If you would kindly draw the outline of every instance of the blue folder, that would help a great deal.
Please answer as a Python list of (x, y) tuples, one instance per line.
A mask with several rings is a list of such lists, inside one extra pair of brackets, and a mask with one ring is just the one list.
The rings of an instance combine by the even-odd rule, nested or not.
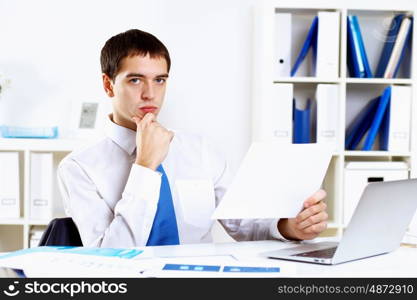
[(291, 77), (293, 77), (296, 73), (299, 67), (307, 55), (310, 48), (312, 48), (313, 54), (313, 68), (315, 71), (315, 64), (317, 51), (317, 47), (318, 25), (318, 16), (316, 16), (313, 20), (308, 33), (301, 50), (291, 71)]
[(365, 69), (365, 77), (367, 78), (371, 78), (373, 77), (372, 73), (368, 60), (363, 39), (360, 28), (357, 16), (353, 16), (353, 20), (354, 24), (358, 37), (360, 49), (360, 54), (363, 60), (364, 65)]
[(2, 125), (0, 128), (1, 133), (4, 138), (35, 138), (50, 139), (54, 139), (58, 137), (58, 126), (50, 127), (21, 127)]
[(302, 110), (296, 107), (296, 101), (297, 100), (293, 99), (293, 144), (310, 143), (311, 141), (311, 129), (310, 125), (311, 119), (311, 99), (308, 99), (306, 109)]
[(366, 133), (370, 127), (372, 123), (378, 104), (380, 100), (380, 95), (368, 102), (368, 103), (361, 111), (352, 122), (349, 126), (346, 132), (345, 147), (346, 150), (355, 150)]
[(348, 16), (347, 19), (347, 49), (348, 67), (351, 77), (365, 77), (365, 69), (364, 64), (362, 58), (359, 54), (360, 54), (360, 50), (359, 41), (355, 32), (355, 28), (353, 20), (353, 16)]
[(413, 19), (412, 17), (408, 18), (411, 20), (411, 25), (407, 33), (406, 39), (404, 45), (404, 46), (401, 50), (401, 54), (397, 64), (394, 71), (393, 78), (397, 77), (396, 76), (402, 61), (404, 57), (405, 51), (407, 48), (411, 49), (411, 35), (413, 24)]
[(348, 66), (351, 77), (366, 78), (373, 78), (372, 74), (367, 57), (365, 48), (357, 16), (349, 15), (347, 18), (347, 31), (348, 35), (347, 39), (348, 45)]
[(387, 108), (390, 102), (391, 91), (391, 87), (389, 85), (384, 91), (381, 97), (370, 128), (364, 143), (362, 150), (367, 151), (371, 150), (375, 140), (377, 134), (380, 128), (381, 123)]
[(388, 104), (383, 118), (379, 132), (379, 140), (380, 150), (383, 150), (388, 151), (389, 136), (390, 118), (390, 109), (391, 105), (389, 104)]
[(399, 14), (394, 17), (390, 25), (390, 28), (387, 34), (387, 36), (385, 42), (379, 61), (376, 72), (375, 77), (383, 77), (391, 55), (400, 27), (402, 21), (404, 17), (404, 14)]

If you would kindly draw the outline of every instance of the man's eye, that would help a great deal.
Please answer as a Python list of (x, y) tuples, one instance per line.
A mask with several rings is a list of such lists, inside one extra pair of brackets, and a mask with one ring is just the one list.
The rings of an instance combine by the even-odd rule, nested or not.
[(166, 79), (162, 78), (157, 78), (155, 81), (158, 83), (162, 83), (160, 84), (165, 83)]
[(133, 78), (129, 80), (129, 82), (134, 83), (139, 83), (140, 81), (140, 79), (138, 78)]

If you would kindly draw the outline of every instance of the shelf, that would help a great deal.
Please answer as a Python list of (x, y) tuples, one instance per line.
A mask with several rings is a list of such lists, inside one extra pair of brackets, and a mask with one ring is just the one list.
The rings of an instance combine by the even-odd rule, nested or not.
[(346, 83), (351, 84), (400, 84), (411, 85), (413, 80), (409, 79), (395, 79), (375, 78), (346, 78)]
[(26, 220), (23, 218), (17, 218), (11, 219), (3, 218), (1, 219), (0, 220), (0, 225), (26, 225), (24, 224), (33, 225), (48, 225), (50, 221), (51, 220)]
[(331, 79), (327, 78), (307, 77), (282, 77), (275, 80), (274, 79), (274, 83), (339, 83), (340, 81), (340, 79), (336, 78)]
[(339, 78), (331, 79), (311, 77), (280, 77), (282, 78), (277, 78), (272, 82), (277, 83), (338, 83), (345, 82), (348, 84), (385, 84), (389, 85), (394, 84), (409, 85), (413, 84), (411, 79), (401, 79), (393, 78), (395, 79), (375, 78)]
[(10, 251), (29, 247), (30, 243), (30, 231), (32, 226), (38, 226), (41, 230), (47, 227), (51, 220), (47, 219), (39, 220), (32, 220), (30, 217), (30, 190), (31, 164), (32, 154), (35, 152), (52, 153), (52, 192), (51, 197), (53, 204), (53, 215), (51, 219), (63, 215), (61, 206), (62, 201), (56, 179), (56, 171), (60, 162), (68, 153), (81, 148), (92, 142), (92, 140), (63, 138), (59, 139), (4, 138), (0, 138), (0, 152), (13, 152), (18, 153), (19, 176), (20, 194), (20, 211), (23, 217), (17, 218), (0, 218), (0, 241), (4, 242), (0, 244), (0, 251)]
[(26, 225), (24, 224), (33, 225), (48, 225), (50, 221), (51, 220), (30, 220), (26, 221), (22, 218), (16, 219), (9, 219), (3, 218), (5, 219), (0, 219), (0, 225)]
[[(252, 102), (254, 103), (252, 129), (254, 139), (270, 137), (270, 131), (291, 128), (292, 124), (290, 104), (294, 98), (299, 100), (299, 109), (305, 109), (307, 99), (315, 99), (317, 108), (317, 87), (321, 84), (337, 85), (339, 93), (331, 97), (338, 102), (336, 107), (327, 107), (328, 111), (333, 110), (326, 121), (333, 123), (333, 128), (337, 131), (335, 148), (322, 186), (327, 192), (327, 209), (329, 216), (328, 227), (330, 233), (342, 234), (344, 226), (344, 219), (346, 212), (345, 205), (349, 204), (346, 193), (352, 194), (353, 190), (346, 189), (347, 176), (345, 168), (347, 162), (401, 162), (407, 165), (406, 176), (411, 179), (417, 176), (417, 163), (415, 151), (417, 147), (416, 118), (416, 93), (417, 81), (414, 77), (416, 66), (412, 53), (417, 44), (412, 38), (412, 45), (404, 54), (404, 60), (398, 68), (397, 78), (351, 78), (347, 64), (348, 52), (348, 32), (347, 14), (356, 15), (359, 20), (361, 32), (371, 70), (375, 73), (384, 47), (390, 24), (397, 13), (407, 12), (415, 17), (417, 7), (405, 1), (394, 3), (387, 1), (380, 1), (377, 6), (358, 0), (334, 4), (335, 1), (312, 1), (308, 3), (310, 9), (305, 9), (306, 1), (292, 0), (281, 0), (256, 10), (254, 26), (255, 42), (253, 91), (263, 91), (253, 95)], [(410, 95), (400, 108), (411, 111), (409, 116), (402, 112), (397, 114), (398, 118), (407, 117), (404, 124), (409, 124), (409, 142), (405, 142), (398, 151), (383, 151), (379, 150), (365, 151), (346, 151), (344, 147), (346, 136), (346, 130), (354, 119), (371, 100), (381, 95), (386, 87), (392, 85), (397, 86), (398, 99)], [(327, 11), (339, 13), (339, 32), (332, 32), (334, 39), (325, 41), (321, 48), (327, 51), (327, 43), (339, 39), (338, 57), (330, 57), (333, 64), (337, 63), (337, 72), (330, 68), (334, 73), (324, 72), (315, 77), (312, 52), (306, 56), (295, 77), (288, 76), (288, 62), (290, 68), (294, 66), (295, 59), (300, 52), (310, 29), (313, 18), (317, 16), (319, 11)], [(278, 16), (279, 13), (291, 14), (289, 21), (285, 15)], [(317, 120), (317, 109), (312, 118)], [(286, 88), (293, 91), (287, 93)], [(284, 87), (288, 84), (293, 86)]]
[(412, 153), (408, 152), (396, 152), (378, 151), (346, 151), (344, 152), (345, 156), (349, 156), (366, 157), (372, 156), (385, 157), (390, 157), (394, 156), (401, 157), (410, 157)]
[(44, 151), (56, 151), (69, 152), (80, 147), (86, 143), (86, 140), (64, 139), (30, 139), (8, 138), (0, 138), (0, 151), (17, 151), (21, 150)]

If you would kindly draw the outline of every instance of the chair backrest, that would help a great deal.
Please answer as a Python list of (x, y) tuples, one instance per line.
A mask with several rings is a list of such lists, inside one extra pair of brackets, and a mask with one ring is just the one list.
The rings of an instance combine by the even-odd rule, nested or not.
[(69, 218), (57, 218), (52, 220), (49, 224), (47, 228), (40, 239), (39, 246), (83, 246), (81, 238), (78, 230), (75, 223), (73, 222), (72, 218), (68, 217)]

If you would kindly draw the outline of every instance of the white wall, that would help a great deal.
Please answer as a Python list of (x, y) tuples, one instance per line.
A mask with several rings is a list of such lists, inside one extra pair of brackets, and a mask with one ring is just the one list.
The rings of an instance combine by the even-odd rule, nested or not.
[(109, 102), (102, 90), (101, 83), (99, 59), (100, 50), (106, 40), (113, 35), (131, 28), (138, 28), (153, 33), (165, 43), (171, 53), (172, 65), (166, 103), (159, 119), (168, 127), (183, 129), (205, 135), (215, 142), (235, 170), (247, 149), (250, 139), (250, 123), (252, 8), (257, 0), (206, 0), (202, 1), (184, 0), (87, 1), (17, 0), (0, 0), (0, 72), (12, 79), (12, 85), (0, 99), (0, 124), (31, 126), (42, 126), (59, 125), (64, 129), (71, 123), (70, 104), (88, 100)]

